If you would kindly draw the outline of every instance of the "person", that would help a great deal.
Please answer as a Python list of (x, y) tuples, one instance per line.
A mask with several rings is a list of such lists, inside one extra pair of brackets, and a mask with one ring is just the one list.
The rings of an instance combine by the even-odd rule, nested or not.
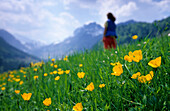
[(116, 31), (116, 26), (115, 22), (116, 18), (114, 17), (112, 13), (108, 13), (107, 16), (108, 20), (105, 22), (105, 27), (103, 37), (104, 48), (107, 49), (111, 49), (112, 48), (116, 49), (117, 42), (116, 41), (117, 36)]

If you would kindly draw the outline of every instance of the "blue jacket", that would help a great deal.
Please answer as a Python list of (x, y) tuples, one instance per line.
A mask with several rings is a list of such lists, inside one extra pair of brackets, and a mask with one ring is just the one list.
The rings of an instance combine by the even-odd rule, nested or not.
[(107, 29), (105, 37), (106, 36), (116, 36), (117, 38), (116, 29), (116, 25), (113, 21), (112, 22), (109, 18), (106, 23), (107, 23), (107, 27), (106, 25)]

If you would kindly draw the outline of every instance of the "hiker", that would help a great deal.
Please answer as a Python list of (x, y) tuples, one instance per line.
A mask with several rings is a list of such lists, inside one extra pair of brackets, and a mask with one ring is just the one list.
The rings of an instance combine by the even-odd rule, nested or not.
[(114, 17), (112, 13), (108, 13), (107, 16), (108, 20), (105, 22), (105, 26), (103, 38), (104, 47), (105, 49), (109, 49), (113, 48), (116, 49), (117, 42), (116, 41), (117, 36), (116, 31), (116, 26), (115, 22), (116, 18)]

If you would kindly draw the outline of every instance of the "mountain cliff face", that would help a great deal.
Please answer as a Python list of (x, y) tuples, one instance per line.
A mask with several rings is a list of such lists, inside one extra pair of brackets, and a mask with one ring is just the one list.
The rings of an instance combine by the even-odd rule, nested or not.
[(89, 24), (79, 28), (74, 31), (74, 35), (73, 36), (66, 39), (62, 42), (57, 44), (52, 44), (48, 46), (40, 48), (41, 49), (34, 50), (30, 53), (43, 58), (47, 58), (49, 56), (54, 57), (59, 56), (57, 57), (61, 57), (65, 55), (71, 54), (75, 51), (81, 51), (83, 50), (92, 48), (94, 44), (95, 44), (99, 41), (102, 40), (103, 28), (99, 25), (95, 23), (91, 23)]

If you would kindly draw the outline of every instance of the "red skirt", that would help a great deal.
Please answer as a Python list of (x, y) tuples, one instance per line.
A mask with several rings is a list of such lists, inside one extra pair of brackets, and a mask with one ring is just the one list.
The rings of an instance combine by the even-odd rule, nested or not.
[(107, 49), (113, 48), (116, 49), (117, 41), (116, 43), (116, 38), (115, 37), (107, 36), (109, 37), (105, 37), (103, 38), (104, 48)]

